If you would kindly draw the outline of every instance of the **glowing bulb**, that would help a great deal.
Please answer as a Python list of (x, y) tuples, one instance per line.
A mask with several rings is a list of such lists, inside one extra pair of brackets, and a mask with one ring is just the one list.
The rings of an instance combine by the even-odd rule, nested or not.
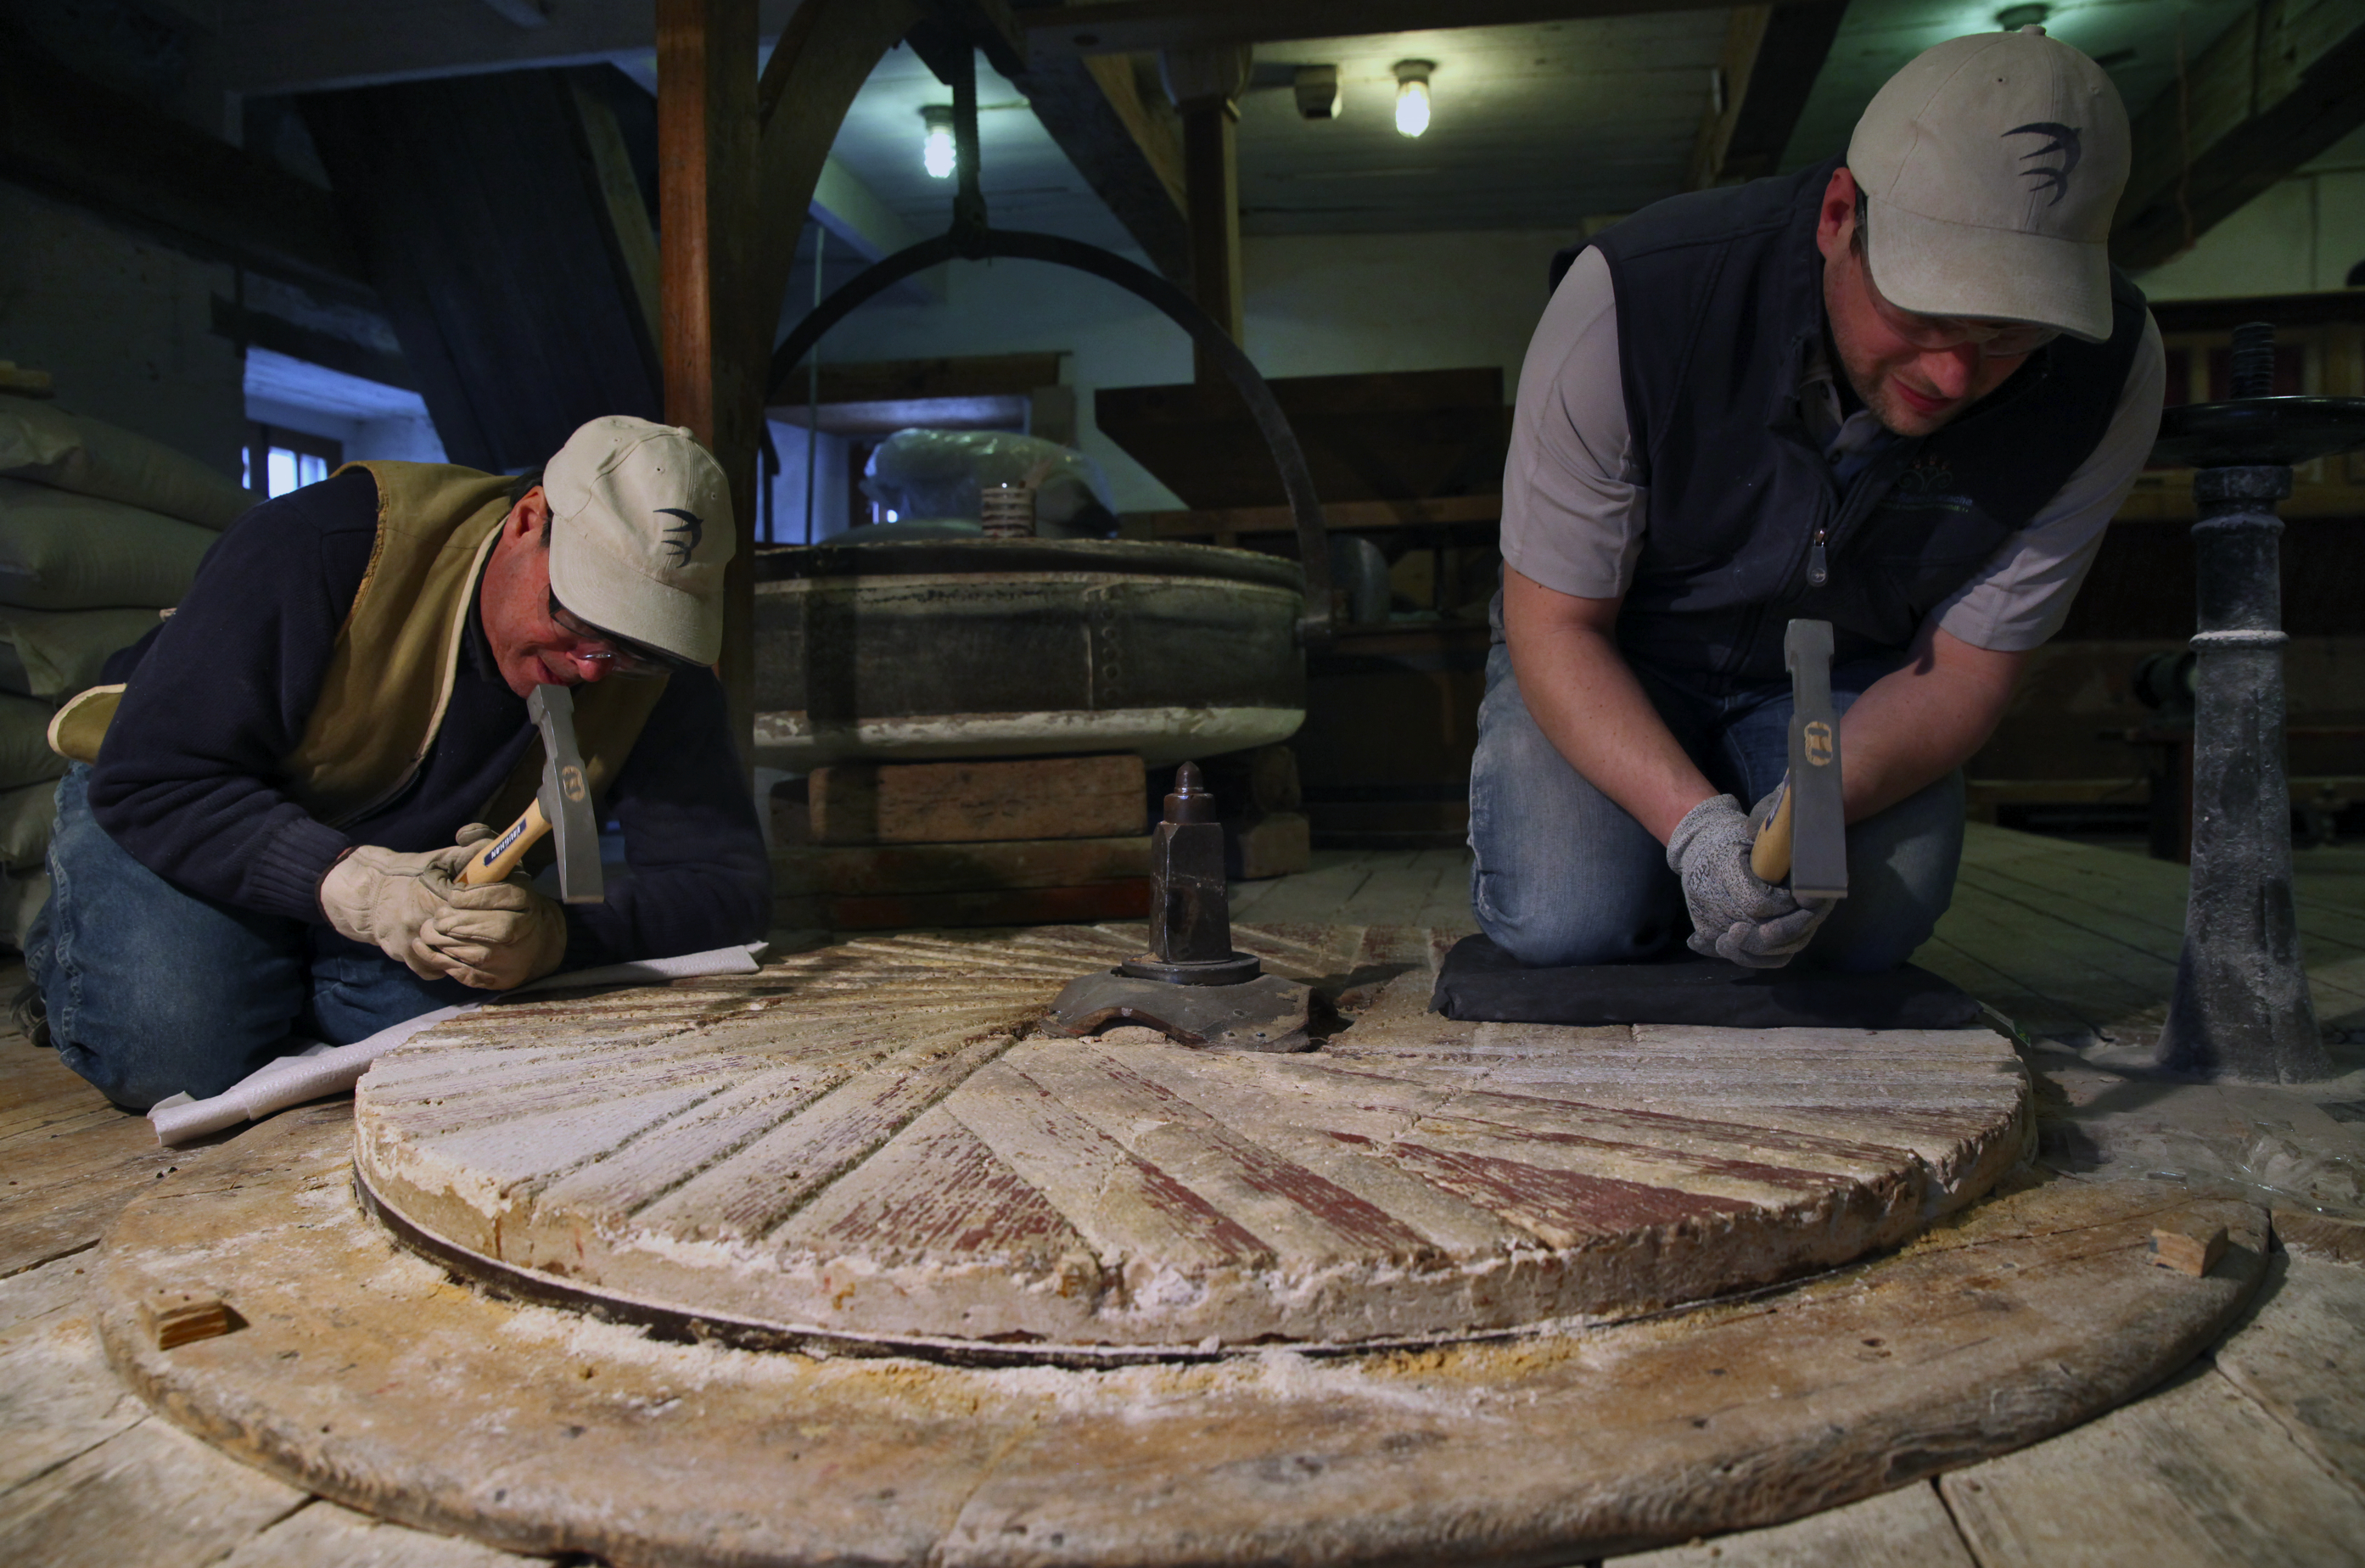
[(923, 148), (923, 164), (927, 174), (937, 179), (949, 178), (957, 168), (957, 155), (953, 127), (953, 111), (948, 106), (932, 105), (922, 107), (922, 113), (925, 126)]
[(1405, 61), (1395, 67), (1399, 85), (1395, 112), (1395, 128), (1401, 135), (1410, 138), (1420, 137), (1429, 126), (1431, 106), (1429, 76), (1434, 68), (1431, 62), (1424, 61)]

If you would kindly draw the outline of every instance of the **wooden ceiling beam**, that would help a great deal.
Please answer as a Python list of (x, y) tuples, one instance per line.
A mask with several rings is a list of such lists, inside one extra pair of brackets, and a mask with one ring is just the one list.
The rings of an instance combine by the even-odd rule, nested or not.
[[(1175, 118), (1141, 93), (1136, 60), (1131, 56), (1036, 50), (1012, 80), (1027, 99), (1037, 119), (1084, 180), (1161, 274), (1182, 286), (1189, 287), (1192, 274), (1183, 152)], [(1015, 19), (1022, 28), (1045, 12), (1070, 10), (1057, 0), (1019, 0)]]
[(1721, 90), (1713, 94), (1697, 137), (1686, 188), (1697, 190), (1774, 174), (1801, 116), (1845, 13), (1846, 0), (1793, 0), (1787, 4), (1743, 6), (1733, 9), (1718, 73)]
[(0, 28), (0, 174), (292, 282), (328, 286), (345, 298), (368, 295), (368, 272), (328, 192), (141, 102), (81, 76), (13, 28)]
[(2134, 120), (2132, 169), (2111, 239), (2112, 258), (2121, 266), (2138, 270), (2171, 260), (2214, 226), (2365, 122), (2365, 0), (2265, 0), (2234, 22), (2192, 62), (2180, 82), (2171, 82)]
[[(1333, 0), (1105, 0), (1087, 6), (1023, 9), (1018, 13), (1035, 62), (1062, 57), (1242, 44), (1700, 10), (1698, 0), (1362, 0), (1345, 6)], [(1801, 9), (1843, 0), (1794, 0)]]

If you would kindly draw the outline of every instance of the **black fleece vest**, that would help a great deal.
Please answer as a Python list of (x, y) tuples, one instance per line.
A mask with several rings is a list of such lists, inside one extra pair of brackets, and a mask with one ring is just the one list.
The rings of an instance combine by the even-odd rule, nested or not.
[[(1624, 396), (1649, 511), (1642, 548), (1619, 626), (1628, 654), (1707, 692), (1785, 678), (1781, 648), (1786, 621), (1798, 616), (1833, 622), (1835, 662), (1905, 648), (1927, 613), (1965, 582), (2056, 493), (2106, 433), (2147, 318), (2142, 295), (2113, 271), (2113, 333), (2101, 345), (2057, 338), (2001, 386), (1930, 437), (1896, 440), (1843, 487), (1801, 420), (1799, 384), (1824, 327), (1817, 213), (1837, 159), (1795, 174), (1668, 199), (1646, 208), (1594, 239), (1614, 280)], [(1826, 580), (1810, 582), (1810, 552), (1821, 531)]]

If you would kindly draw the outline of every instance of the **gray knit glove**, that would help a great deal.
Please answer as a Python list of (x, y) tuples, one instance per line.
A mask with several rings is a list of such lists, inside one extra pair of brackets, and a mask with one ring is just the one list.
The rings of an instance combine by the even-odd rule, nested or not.
[(1754, 835), (1750, 817), (1743, 812), (1736, 798), (1727, 793), (1701, 801), (1684, 816), (1668, 841), (1666, 861), (1679, 878), (1695, 932), (1687, 941), (1693, 951), (1758, 969), (1782, 967), (1805, 946), (1833, 906), (1833, 900), (1798, 901), (1788, 890), (1759, 880), (1749, 868), (1749, 852)]

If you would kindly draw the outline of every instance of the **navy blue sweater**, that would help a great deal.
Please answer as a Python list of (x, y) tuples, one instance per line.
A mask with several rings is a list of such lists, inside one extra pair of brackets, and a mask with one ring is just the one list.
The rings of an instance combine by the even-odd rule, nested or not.
[[(474, 610), (446, 714), (420, 772), (397, 799), (339, 828), (316, 820), (281, 791), (281, 762), (303, 737), (338, 633), (355, 600), (375, 544), (377, 494), (369, 472), (357, 468), (256, 507), (217, 541), (172, 619), (108, 663), (106, 679), (130, 682), (90, 781), (95, 820), (135, 858), (184, 890), (240, 907), (319, 924), (318, 884), (349, 844), (419, 852), (446, 846), (504, 782), (535, 734), (524, 703), (502, 680)], [(605, 814), (621, 825), (631, 871), (600, 905), (568, 906), (567, 968), (701, 950), (761, 938), (769, 924), (769, 872), (753, 805), (729, 737), (723, 692), (711, 672), (676, 673), (608, 794)]]

